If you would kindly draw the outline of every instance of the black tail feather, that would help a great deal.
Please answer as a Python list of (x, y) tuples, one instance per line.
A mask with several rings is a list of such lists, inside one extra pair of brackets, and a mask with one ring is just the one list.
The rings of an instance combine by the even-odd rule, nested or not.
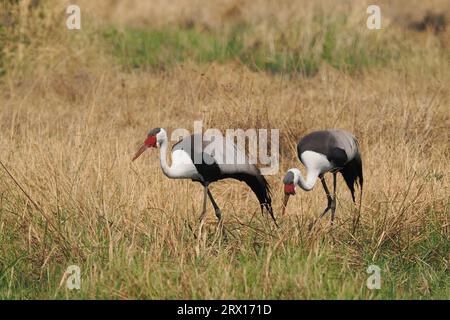
[(233, 178), (234, 178), (244, 182), (250, 187), (258, 199), (262, 210), (265, 208), (269, 213), (277, 226), (278, 226), (273, 212), (271, 194), (270, 187), (267, 181), (264, 176), (260, 175), (255, 175), (243, 173), (235, 174), (234, 173)]
[(362, 162), (361, 158), (358, 156), (352, 160), (345, 165), (340, 171), (347, 185), (351, 192), (353, 202), (355, 202), (355, 192), (354, 183), (359, 184), (362, 193), (363, 183), (363, 175)]

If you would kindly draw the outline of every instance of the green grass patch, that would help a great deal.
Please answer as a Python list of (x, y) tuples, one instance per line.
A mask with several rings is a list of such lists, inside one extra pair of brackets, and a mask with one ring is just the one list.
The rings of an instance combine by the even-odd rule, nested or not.
[[(244, 235), (239, 247), (232, 243), (218, 245), (208, 244), (208, 252), (196, 257), (189, 248), (183, 257), (170, 252), (170, 246), (165, 247), (162, 260), (156, 261), (151, 249), (154, 244), (148, 243), (132, 255), (128, 254), (126, 241), (115, 243), (114, 257), (109, 256), (107, 242), (84, 260), (62, 258), (42, 266), (31, 259), (26, 251), (20, 253), (15, 246), (3, 246), (3, 254), (0, 260), (0, 299), (29, 299), (33, 298), (80, 299), (140, 298), (161, 299), (219, 299), (223, 298), (246, 299), (440, 299), (448, 298), (450, 277), (446, 264), (442, 259), (449, 248), (446, 240), (440, 232), (428, 229), (428, 239), (401, 251), (386, 246), (380, 250), (380, 254), (373, 260), (372, 246), (369, 242), (357, 249), (350, 239), (345, 239), (339, 244), (325, 234), (313, 251), (307, 243), (287, 240), (278, 248), (265, 244), (255, 251), (253, 247), (255, 238)], [(81, 267), (81, 290), (69, 290), (59, 284), (66, 267), (72, 263)], [(380, 267), (381, 289), (367, 289), (367, 267), (373, 264)], [(195, 246), (195, 238), (178, 239), (188, 248)], [(351, 257), (356, 251), (361, 256), (357, 260)]]
[(396, 56), (378, 41), (369, 36), (363, 37), (356, 33), (349, 35), (346, 43), (342, 42), (342, 33), (346, 32), (336, 23), (330, 23), (309, 39), (309, 43), (296, 44), (295, 36), (281, 34), (276, 38), (274, 43), (270, 45), (263, 39), (259, 39), (250, 28), (239, 25), (235, 26), (230, 32), (220, 34), (209, 31), (201, 31), (195, 28), (165, 28), (157, 30), (148, 30), (128, 28), (120, 32), (112, 26), (103, 32), (104, 37), (112, 53), (118, 60), (120, 64), (129, 69), (138, 68), (144, 68), (156, 70), (165, 68), (176, 63), (187, 61), (202, 63), (216, 61), (221, 63), (232, 60), (239, 61), (254, 70), (262, 70), (274, 73), (298, 74), (312, 76), (316, 74), (322, 63), (326, 63), (340, 70), (352, 72), (358, 71), (368, 67), (385, 65)]

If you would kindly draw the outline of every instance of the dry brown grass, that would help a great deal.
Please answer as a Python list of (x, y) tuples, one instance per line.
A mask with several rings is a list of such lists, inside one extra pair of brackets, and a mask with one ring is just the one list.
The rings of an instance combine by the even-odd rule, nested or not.
[[(279, 5), (274, 2), (242, 1), (230, 6), (228, 2), (175, 2), (170, 6), (164, 1), (117, 3), (111, 12), (89, 1), (80, 1), (92, 14), (102, 19), (85, 28), (87, 35), (69, 35), (58, 29), (60, 8), (48, 11), (48, 26), (25, 26), (23, 32), (34, 32), (33, 43), (20, 49), (11, 63), (12, 67), (2, 80), (0, 98), (0, 158), (19, 185), (0, 167), (0, 297), (73, 297), (77, 294), (58, 288), (59, 280), (68, 264), (78, 263), (83, 271), (81, 297), (143, 298), (312, 298), (317, 297), (360, 298), (448, 297), (448, 239), (450, 151), (449, 93), (450, 69), (440, 57), (443, 49), (437, 35), (406, 33), (406, 41), (421, 41), (430, 52), (429, 60), (397, 64), (396, 68), (371, 69), (352, 76), (324, 65), (315, 77), (291, 79), (284, 76), (251, 71), (239, 62), (200, 64), (190, 62), (178, 64), (163, 72), (123, 71), (96, 41), (95, 26), (99, 23), (135, 24), (155, 28), (163, 24), (195, 22), (209, 28), (223, 28), (239, 19), (258, 26), (262, 35), (273, 25), (282, 26), (287, 15), (306, 17), (310, 14), (296, 14), (288, 0)], [(326, 218), (313, 233), (308, 233), (308, 223), (326, 207), (322, 188), (317, 187), (310, 193), (301, 192), (291, 200), (285, 217), (279, 217), (282, 227), (275, 229), (268, 218), (260, 216), (256, 199), (241, 183), (230, 181), (217, 183), (212, 186), (232, 237), (224, 244), (216, 232), (214, 215), (209, 207), (207, 225), (200, 240), (195, 237), (202, 194), (200, 186), (188, 181), (169, 180), (161, 172), (156, 151), (148, 152), (132, 165), (130, 159), (148, 129), (159, 126), (170, 130), (181, 127), (191, 130), (194, 120), (204, 120), (204, 127), (227, 128), (279, 128), (281, 135), (281, 164), (279, 174), (267, 178), (272, 186), (275, 213), (280, 213), (283, 173), (287, 168), (300, 166), (295, 154), (295, 145), (300, 137), (310, 131), (325, 128), (342, 128), (355, 133), (361, 143), (365, 180), (360, 223), (356, 233), (351, 232), (358, 212), (342, 180), (338, 181), (337, 223), (331, 229)], [(379, 293), (365, 289), (366, 267), (372, 262), (382, 265), (387, 285)], [(364, 5), (360, 4), (348, 14), (365, 13)], [(293, 2), (306, 13), (313, 5)], [(266, 18), (269, 12), (277, 22), (270, 24)], [(337, 8), (346, 12), (351, 1)], [(440, 8), (445, 5), (437, 1), (432, 4)], [(319, 5), (327, 10), (327, 0)]]

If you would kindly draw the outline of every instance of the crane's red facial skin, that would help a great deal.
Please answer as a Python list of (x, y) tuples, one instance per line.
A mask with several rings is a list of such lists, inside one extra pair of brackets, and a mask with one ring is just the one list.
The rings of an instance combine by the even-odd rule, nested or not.
[(157, 142), (156, 136), (150, 136), (144, 141), (144, 145), (146, 145), (148, 147), (156, 147), (156, 140)]
[(146, 149), (152, 147), (156, 147), (156, 143), (157, 141), (156, 136), (149, 136), (144, 142), (144, 143), (137, 152), (133, 158), (132, 161), (136, 160)]
[(285, 184), (284, 187), (284, 191), (286, 195), (295, 195), (295, 186), (292, 182), (291, 184)]

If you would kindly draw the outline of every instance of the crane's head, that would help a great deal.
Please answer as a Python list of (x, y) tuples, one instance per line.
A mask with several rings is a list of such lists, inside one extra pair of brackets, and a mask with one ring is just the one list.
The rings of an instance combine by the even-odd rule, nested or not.
[(158, 128), (154, 128), (148, 132), (146, 140), (143, 143), (133, 158), (132, 161), (136, 160), (143, 152), (149, 148), (153, 147), (156, 148), (166, 136), (164, 129)]
[(291, 195), (295, 195), (295, 189), (297, 184), (298, 186), (299, 178), (299, 170), (294, 168), (295, 169), (290, 169), (287, 171), (285, 176), (283, 180), (284, 188), (284, 192), (285, 196), (284, 197), (282, 211), (282, 215), (284, 215), (285, 209), (287, 205), (289, 198)]

